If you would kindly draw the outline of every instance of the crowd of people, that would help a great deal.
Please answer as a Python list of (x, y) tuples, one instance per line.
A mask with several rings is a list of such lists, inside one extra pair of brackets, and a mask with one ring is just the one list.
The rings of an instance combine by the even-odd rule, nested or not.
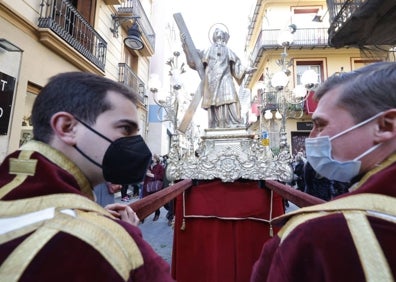
[[(142, 198), (155, 193), (169, 186), (169, 182), (165, 174), (167, 163), (168, 155), (161, 156), (157, 154), (154, 154), (152, 160), (151, 164), (150, 164), (145, 176), (142, 187)], [(174, 204), (172, 200), (163, 207), (167, 210), (166, 217), (168, 221), (168, 225), (172, 226), (173, 221), (174, 217), (173, 208)], [(157, 209), (154, 214), (153, 221), (157, 221), (159, 218), (161, 212), (160, 209)]]
[(342, 194), (347, 193), (350, 184), (347, 180), (343, 182), (327, 178), (323, 176), (316, 172), (312, 166), (307, 160), (302, 152), (298, 152), (296, 155), (292, 164), (294, 175), (293, 181), (289, 184), (299, 190), (321, 199), (328, 201)]
[[(33, 139), (5, 158), (0, 167), (0, 222), (0, 276), (3, 281), (173, 281), (168, 263), (163, 260), (142, 237), (136, 213), (127, 205), (116, 203), (107, 204), (104, 208), (93, 201), (101, 198), (101, 192), (94, 196), (92, 186), (113, 195), (123, 187), (111, 183), (143, 183), (142, 196), (152, 193), (147, 191), (147, 184), (155, 180), (164, 180), (164, 168), (158, 155), (153, 155), (138, 132), (137, 97), (130, 89), (109, 79), (88, 73), (70, 72), (54, 76), (42, 90), (32, 108)], [(396, 248), (394, 242), (396, 235), (396, 153), (396, 63), (382, 62), (372, 64), (352, 72), (336, 74), (328, 78), (314, 94), (319, 104), (312, 116), (314, 127), (305, 144), (306, 156), (299, 156), (297, 162), (303, 161), (304, 180), (304, 191), (321, 192), (328, 203), (307, 207), (274, 219), (272, 223), (281, 227), (278, 233), (264, 245), (260, 256), (252, 269), (251, 282), (260, 281), (394, 281), (396, 274)], [(311, 190), (308, 183), (319, 176), (332, 184), (320, 184)], [(342, 183), (349, 188), (335, 188), (335, 183)]]

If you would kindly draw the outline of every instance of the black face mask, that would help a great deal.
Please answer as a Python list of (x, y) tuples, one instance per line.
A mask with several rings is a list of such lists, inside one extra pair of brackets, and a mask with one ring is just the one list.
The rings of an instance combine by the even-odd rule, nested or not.
[(111, 143), (106, 151), (101, 165), (92, 159), (83, 152), (75, 145), (76, 150), (82, 154), (86, 158), (97, 166), (102, 168), (103, 174), (106, 181), (116, 184), (132, 184), (141, 182), (145, 175), (152, 157), (151, 152), (143, 139), (140, 135), (119, 138), (114, 141), (112, 141), (92, 128), (84, 122), (76, 118), (80, 122), (94, 133)]

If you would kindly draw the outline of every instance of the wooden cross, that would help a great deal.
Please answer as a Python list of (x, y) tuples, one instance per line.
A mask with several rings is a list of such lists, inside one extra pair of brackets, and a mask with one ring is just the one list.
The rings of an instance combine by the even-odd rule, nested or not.
[[(182, 16), (180, 13), (175, 13), (173, 16), (178, 27), (180, 32), (182, 42), (184, 43), (184, 48), (186, 48), (191, 58), (194, 62), (197, 71), (202, 81), (204, 77), (204, 66), (198, 53), (197, 49), (196, 49), (189, 32)], [(178, 128), (179, 131), (185, 133), (199, 104), (202, 97), (201, 92), (197, 90)]]

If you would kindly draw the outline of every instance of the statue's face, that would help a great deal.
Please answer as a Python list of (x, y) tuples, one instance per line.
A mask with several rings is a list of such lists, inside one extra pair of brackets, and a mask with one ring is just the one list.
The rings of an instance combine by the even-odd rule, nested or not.
[(217, 28), (213, 34), (213, 41), (217, 43), (223, 43), (224, 41), (224, 32), (219, 29), (218, 30)]
[(217, 43), (227, 44), (229, 38), (228, 33), (218, 28), (217, 27), (213, 33), (213, 40), (216, 44)]

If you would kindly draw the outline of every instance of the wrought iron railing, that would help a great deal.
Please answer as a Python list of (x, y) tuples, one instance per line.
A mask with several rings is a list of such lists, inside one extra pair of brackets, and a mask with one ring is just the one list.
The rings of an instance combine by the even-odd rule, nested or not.
[(68, 0), (59, 0), (55, 1), (47, 0), (42, 0), (40, 6), (40, 16), (38, 22), (38, 26), (41, 28), (48, 28), (59, 36), (91, 62), (103, 71), (104, 71), (105, 67), (107, 47), (107, 43), (84, 18)]
[(145, 12), (139, 0), (125, 0), (118, 8), (118, 13), (123, 14), (127, 14), (129, 13), (140, 18), (136, 19), (141, 29), (142, 33), (144, 33), (148, 40), (153, 51), (155, 48), (155, 33), (153, 28), (151, 25), (150, 21)]
[[(328, 47), (328, 35), (327, 28), (304, 28), (300, 29), (297, 29), (293, 36), (293, 41), (289, 48), (301, 48), (324, 47)], [(264, 49), (276, 49), (281, 47), (278, 42), (278, 39), (282, 31), (283, 30), (277, 29), (263, 29), (260, 34), (253, 50), (251, 58), (254, 62), (258, 54), (258, 53)]]
[(120, 82), (134, 90), (138, 95), (140, 101), (144, 104), (145, 100), (144, 98), (145, 96), (145, 85), (144, 83), (133, 71), (126, 63), (119, 63), (119, 82)]
[[(327, 28), (303, 28), (297, 29), (293, 36), (293, 41), (289, 48), (292, 49), (314, 48), (316, 47), (320, 48), (324, 48), (329, 47), (328, 42), (328, 32)], [(265, 50), (271, 50), (281, 48), (278, 42), (278, 38), (283, 31), (279, 29), (263, 29), (260, 33), (257, 40), (249, 59), (252, 66), (257, 66)], [(248, 85), (252, 78), (252, 74), (248, 74), (243, 81), (243, 85)]]
[(265, 92), (261, 91), (261, 98), (263, 106), (263, 111), (268, 110), (274, 111), (278, 109), (279, 108), (278, 93), (275, 91), (267, 91)]
[(354, 13), (363, 3), (367, 2), (367, 0), (327, 0), (327, 4), (329, 11), (331, 26), (330, 24), (329, 32), (330, 36), (336, 33)]

